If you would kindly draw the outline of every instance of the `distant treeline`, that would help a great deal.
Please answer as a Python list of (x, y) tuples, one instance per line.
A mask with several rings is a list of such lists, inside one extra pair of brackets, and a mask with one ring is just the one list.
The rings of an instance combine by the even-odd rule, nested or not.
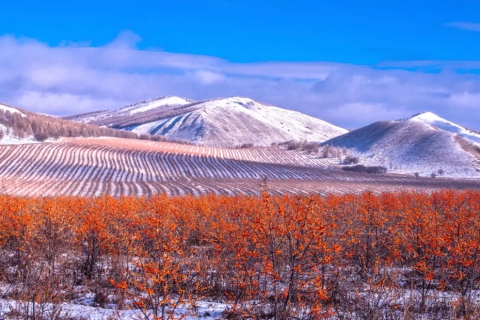
[[(0, 124), (4, 125), (6, 129), (0, 130), (0, 140), (6, 134), (10, 134), (20, 138), (24, 138), (32, 136), (39, 141), (44, 141), (49, 138), (70, 137), (95, 137), (104, 136), (120, 138), (149, 140), (158, 141), (172, 141), (160, 135), (139, 134), (124, 130), (118, 130), (85, 123), (79, 123), (49, 116), (37, 114), (22, 110), (18, 110), (27, 116), (15, 112), (5, 111), (0, 109)], [(184, 142), (182, 141), (173, 141), (176, 142)]]

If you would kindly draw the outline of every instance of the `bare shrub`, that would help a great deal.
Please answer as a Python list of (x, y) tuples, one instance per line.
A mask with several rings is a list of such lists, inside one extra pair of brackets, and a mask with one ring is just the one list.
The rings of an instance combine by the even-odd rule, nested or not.
[(140, 137), (141, 140), (151, 140), (151, 136), (147, 134), (141, 134)]
[(419, 172), (415, 172), (414, 175), (416, 178), (419, 178), (420, 174)]
[(319, 145), (316, 143), (303, 143), (301, 146), (301, 151), (304, 151), (308, 153), (318, 153), (319, 151)]
[(440, 169), (436, 172), (440, 175), (443, 175), (445, 173), (443, 169)]
[(254, 147), (254, 144), (252, 143), (244, 143), (239, 147), (242, 148), (250, 148)]
[(343, 162), (345, 164), (358, 164), (359, 160), (359, 158), (357, 157), (352, 156), (349, 156), (345, 157), (345, 158)]
[(327, 144), (328, 145), (324, 145), (322, 151), (322, 158), (327, 158), (329, 155), (331, 147)]
[(46, 133), (40, 132), (39, 132), (35, 134), (34, 137), (37, 141), (42, 142), (48, 139), (49, 137)]
[(301, 147), (301, 143), (298, 142), (294, 140), (287, 142), (287, 149), (290, 150), (296, 150), (300, 148)]
[(152, 135), (151, 138), (152, 141), (160, 142), (164, 142), (169, 140), (163, 136), (159, 135)]
[(342, 170), (352, 172), (366, 173), (373, 174), (383, 174), (387, 172), (387, 168), (382, 166), (373, 166), (355, 165), (357, 166), (343, 167)]

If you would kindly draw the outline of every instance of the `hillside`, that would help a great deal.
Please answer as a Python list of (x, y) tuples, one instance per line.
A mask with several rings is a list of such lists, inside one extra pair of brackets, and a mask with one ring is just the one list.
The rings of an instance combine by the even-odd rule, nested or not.
[(147, 134), (141, 135), (125, 130), (117, 130), (86, 123), (81, 123), (46, 115), (32, 112), (0, 103), (0, 144), (15, 144), (36, 143), (46, 141), (51, 141), (63, 137), (95, 137), (104, 136), (133, 139), (154, 140), (167, 140), (162, 137), (157, 136), (153, 137)]
[(160, 135), (172, 139), (177, 139), (205, 145), (229, 147), (251, 144), (263, 146), (294, 140), (322, 142), (347, 132), (347, 130), (337, 127), (322, 120), (311, 117), (301, 113), (259, 103), (248, 98), (235, 97), (202, 101), (197, 101), (176, 97), (162, 97), (162, 98), (143, 101), (111, 112), (105, 111), (67, 117), (66, 119), (120, 129), (125, 129), (140, 134)]
[(462, 137), (469, 138), (471, 142), (475, 137), (474, 132), (467, 134), (466, 129), (462, 132), (461, 127), (445, 120), (431, 113), (425, 113), (405, 120), (389, 121), (380, 121), (332, 139), (324, 143), (335, 147), (346, 148), (352, 153), (360, 158), (360, 162), (367, 165), (383, 165), (391, 172), (408, 173), (418, 172), (422, 175), (429, 175), (442, 169), (446, 177), (480, 177), (480, 160), (475, 154), (475, 150), (466, 150), (473, 146)]
[(469, 141), (474, 144), (480, 147), (480, 133), (469, 129), (464, 127), (442, 118), (430, 112), (424, 112), (410, 118), (411, 122), (412, 121), (422, 122), (428, 124), (445, 131), (450, 132), (457, 134), (464, 139)]

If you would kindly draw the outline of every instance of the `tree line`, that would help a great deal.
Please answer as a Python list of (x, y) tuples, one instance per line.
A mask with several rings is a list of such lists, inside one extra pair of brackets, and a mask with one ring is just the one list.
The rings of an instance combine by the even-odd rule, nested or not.
[[(70, 137), (97, 137), (104, 136), (131, 139), (137, 139), (159, 141), (171, 141), (161, 135), (139, 134), (124, 130), (118, 130), (110, 128), (97, 126), (92, 124), (79, 123), (49, 116), (29, 112), (20, 110), (25, 116), (19, 113), (7, 111), (0, 109), (0, 123), (6, 127), (4, 130), (0, 130), (0, 140), (7, 134), (15, 136), (19, 138), (24, 138), (32, 136), (38, 141), (44, 141), (49, 138)], [(178, 142), (186, 143), (182, 141), (174, 141)]]

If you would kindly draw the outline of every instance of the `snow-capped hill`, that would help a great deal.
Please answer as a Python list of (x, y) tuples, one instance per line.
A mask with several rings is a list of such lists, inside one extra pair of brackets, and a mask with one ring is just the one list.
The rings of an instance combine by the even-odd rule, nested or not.
[(159, 134), (171, 139), (187, 140), (191, 142), (208, 145), (232, 147), (246, 143), (252, 143), (256, 145), (270, 145), (274, 143), (292, 140), (305, 140), (322, 142), (330, 138), (346, 133), (345, 129), (340, 128), (318, 119), (296, 112), (262, 104), (248, 98), (233, 97), (224, 99), (217, 99), (196, 103), (191, 110), (177, 115), (138, 125), (127, 127), (127, 129), (139, 133)]
[(380, 121), (325, 142), (335, 147), (346, 148), (352, 153), (360, 158), (360, 162), (367, 165), (381, 165), (387, 167), (389, 172), (410, 173), (418, 172), (423, 175), (429, 175), (441, 169), (447, 177), (480, 177), (479, 154), (466, 150), (462, 140), (458, 138), (457, 134), (450, 131), (446, 131), (423, 120), (439, 120), (432, 114), (426, 114), (422, 117), (414, 117), (406, 120), (388, 121)]
[(440, 117), (431, 112), (424, 112), (410, 118), (411, 121), (414, 121), (426, 123), (445, 131), (451, 132), (459, 135), (463, 138), (479, 146), (480, 146), (480, 134), (479, 134), (459, 125), (447, 120)]
[(260, 103), (248, 98), (240, 97), (222, 98), (194, 102), (188, 99), (175, 97), (168, 97), (160, 99), (145, 101), (107, 113), (99, 113), (96, 118), (89, 114), (69, 117), (69, 119), (77, 121), (88, 118), (90, 123), (132, 131), (140, 134), (144, 133), (161, 135), (171, 139), (178, 139), (206, 145), (230, 147), (251, 143), (264, 146), (291, 140), (304, 140), (322, 142), (347, 132), (347, 130), (337, 127), (322, 120), (311, 117), (301, 113)]

